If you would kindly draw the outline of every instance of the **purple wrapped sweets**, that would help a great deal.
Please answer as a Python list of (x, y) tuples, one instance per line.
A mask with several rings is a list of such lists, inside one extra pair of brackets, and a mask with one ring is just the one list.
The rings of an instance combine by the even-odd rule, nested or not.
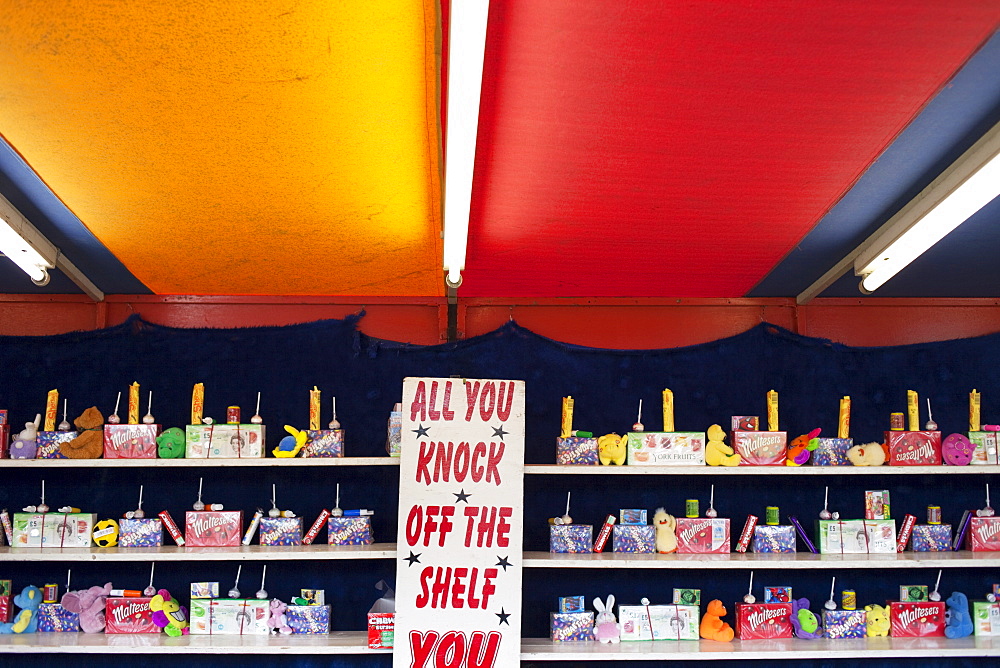
[(852, 638), (866, 638), (866, 610), (823, 610), (823, 624), (825, 637), (833, 639)]
[(613, 526), (613, 534), (612, 551), (628, 553), (655, 553), (655, 527), (651, 525), (619, 525)]
[(328, 543), (332, 545), (369, 545), (374, 542), (371, 528), (370, 517), (329, 517), (328, 522)]
[(596, 438), (574, 437), (557, 438), (557, 446), (556, 463), (563, 465), (597, 465), (599, 460), (597, 442)]
[(557, 553), (593, 553), (593, 525), (573, 524), (571, 525), (550, 525), (550, 552)]
[(755, 526), (752, 542), (752, 552), (763, 553), (796, 553), (796, 538), (794, 525), (761, 525)]
[(594, 613), (590, 611), (580, 611), (582, 612), (550, 613), (550, 639), (555, 642), (576, 641), (593, 641)]
[(912, 530), (911, 549), (915, 552), (940, 552), (952, 550), (951, 524), (939, 524), (937, 525), (915, 525)]
[(334, 430), (306, 430), (307, 441), (301, 452), (301, 457), (312, 458), (338, 458), (344, 456), (344, 430), (339, 428)]
[(291, 518), (277, 517), (279, 518), (262, 517), (260, 521), (259, 534), (259, 544), (265, 546), (298, 546), (302, 544), (302, 518), (297, 517)]
[(36, 459), (67, 459), (60, 451), (60, 445), (76, 438), (78, 434), (76, 431), (38, 431), (36, 439), (37, 448), (36, 455)]
[(163, 545), (163, 536), (162, 521), (157, 518), (129, 519), (119, 519), (119, 547), (159, 547)]
[(812, 453), (810, 462), (814, 465), (837, 466), (849, 466), (853, 464), (846, 457), (847, 450), (851, 448), (853, 444), (853, 439), (849, 438), (818, 438), (819, 443), (817, 448)]
[(330, 621), (331, 605), (288, 605), (286, 611), (286, 620), (293, 634), (306, 634), (321, 635), (330, 633)]
[(41, 603), (37, 611), (38, 619), (38, 625), (37, 630), (41, 632), (79, 632), (78, 614), (71, 612), (58, 603)]

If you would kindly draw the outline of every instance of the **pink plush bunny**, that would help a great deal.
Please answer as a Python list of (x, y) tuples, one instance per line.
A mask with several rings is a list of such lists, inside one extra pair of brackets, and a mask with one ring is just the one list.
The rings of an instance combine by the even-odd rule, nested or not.
[(620, 643), (620, 627), (613, 612), (615, 600), (614, 595), (609, 595), (606, 604), (596, 597), (593, 602), (595, 608), (598, 612), (595, 621), (594, 633), (597, 640), (603, 643)]

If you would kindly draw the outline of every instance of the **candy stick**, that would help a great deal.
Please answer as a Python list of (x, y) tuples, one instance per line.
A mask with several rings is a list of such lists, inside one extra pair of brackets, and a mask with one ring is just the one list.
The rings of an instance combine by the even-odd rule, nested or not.
[(743, 597), (744, 603), (752, 604), (756, 602), (756, 598), (752, 593), (753, 581), (754, 573), (751, 569), (749, 581), (748, 594)]
[(337, 419), (336, 410), (336, 398), (335, 395), (332, 399), (333, 418), (328, 425), (329, 430), (333, 430), (340, 429), (341, 425)]
[(931, 403), (929, 398), (927, 398), (928, 416), (928, 420), (925, 424), (925, 431), (936, 431), (938, 427), (937, 423), (933, 421), (933, 418), (931, 410)]
[(197, 383), (193, 386), (191, 408), (191, 424), (196, 425), (202, 424), (204, 408), (204, 383)]
[(143, 492), (144, 486), (140, 484), (140, 490), (137, 510), (133, 512), (133, 517), (140, 519), (144, 518), (144, 512), (142, 509), (143, 496)]
[(850, 424), (851, 402), (850, 396), (845, 395), (840, 402), (838, 421), (838, 438), (849, 438)]
[(315, 384), (313, 389), (309, 391), (309, 430), (320, 430), (320, 396), (321, 392)]
[(64, 399), (64, 404), (63, 419), (58, 426), (58, 431), (69, 431), (71, 427), (70, 423), (67, 421), (68, 401), (67, 399)]
[(119, 390), (117, 397), (114, 412), (108, 419), (108, 423), (113, 424), (120, 424), (120, 419), (118, 413), (122, 393)]
[(339, 517), (343, 516), (343, 512), (339, 505), (339, 490), (341, 484), (337, 483), (336, 488), (336, 497), (335, 506), (333, 510), (331, 511), (331, 515), (335, 517)]
[(58, 399), (59, 391), (56, 389), (47, 392), (46, 409), (43, 431), (55, 431), (55, 421), (57, 413)]
[(571, 492), (567, 492), (567, 496), (566, 513), (560, 518), (565, 525), (572, 524), (572, 519), (569, 514), (570, 506), (570, 502)]
[(562, 399), (561, 418), (561, 429), (560, 438), (569, 438), (572, 434), (572, 429), (574, 405), (574, 401), (571, 395)]
[(49, 508), (45, 503), (45, 483), (44, 478), (41, 482), (41, 503), (37, 507), (37, 511), (40, 513), (44, 513), (48, 512)]
[(836, 610), (836, 604), (834, 600), (834, 595), (836, 578), (833, 576), (831, 584), (830, 597), (827, 602), (824, 603), (824, 607), (829, 610)]
[(994, 516), (995, 512), (990, 505), (989, 489), (989, 485), (987, 482), (986, 487), (986, 506), (982, 509), (976, 511), (977, 516), (982, 517), (990, 517)]
[(70, 591), (71, 575), (71, 569), (67, 569), (66, 592)]
[(205, 505), (202, 501), (202, 492), (203, 478), (199, 477), (199, 483), (198, 498), (192, 508), (196, 511), (200, 511), (205, 509)]
[(712, 484), (711, 487), (709, 507), (705, 512), (705, 517), (712, 519), (716, 518), (718, 514), (714, 507), (714, 484)]
[(280, 516), (280, 511), (276, 505), (276, 486), (273, 482), (272, 487), (272, 508), (268, 512), (269, 517), (275, 518)]
[(969, 431), (979, 431), (981, 428), (980, 418), (981, 402), (981, 394), (974, 388), (969, 395)]
[(663, 432), (671, 432), (675, 431), (674, 418), (674, 401), (673, 392), (669, 389), (664, 389), (662, 394), (663, 428)]
[(152, 597), (156, 594), (156, 590), (153, 586), (153, 581), (155, 569), (155, 562), (152, 562), (150, 574), (149, 585), (144, 589), (143, 594), (148, 597)]
[(828, 509), (828, 494), (829, 488), (827, 485), (825, 488), (824, 505), (824, 509), (820, 512), (819, 516), (821, 520), (829, 520), (832, 516)]
[(636, 423), (633, 424), (632, 429), (633, 431), (638, 432), (644, 431), (644, 426), (641, 421), (642, 415), (642, 399), (640, 399), (639, 402), (638, 414)]
[(147, 414), (143, 417), (142, 422), (145, 424), (154, 424), (155, 420), (151, 413), (152, 390), (149, 393)]
[(939, 587), (942, 574), (942, 570), (939, 569), (939, 571), (934, 589), (929, 595), (929, 600), (937, 602), (941, 600), (941, 596), (939, 592)]
[(257, 395), (257, 402), (254, 416), (251, 417), (250, 422), (253, 424), (262, 424), (262, 419), (259, 413), (261, 394), (260, 390)]
[(918, 393), (912, 390), (907, 390), (908, 431), (919, 431), (919, 414)]
[(263, 567), (262, 577), (261, 584), (261, 588), (256, 593), (256, 597), (259, 599), (265, 599), (269, 596), (267, 592), (264, 588), (266, 575), (266, 563)]
[(779, 430), (778, 421), (778, 394), (774, 389), (767, 392), (767, 409), (768, 431), (775, 432)]
[(239, 581), (242, 567), (241, 563), (238, 567), (238, 569), (235, 581), (234, 586), (228, 593), (230, 598), (239, 598), (241, 594), (240, 590), (238, 588)]
[(139, 424), (139, 419), (138, 415), (139, 409), (139, 390), (140, 386), (138, 382), (133, 382), (132, 386), (129, 386), (128, 409), (128, 424)]

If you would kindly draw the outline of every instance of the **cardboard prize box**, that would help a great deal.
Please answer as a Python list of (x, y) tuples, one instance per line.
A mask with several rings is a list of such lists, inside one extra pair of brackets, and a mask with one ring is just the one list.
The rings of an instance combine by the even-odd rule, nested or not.
[(699, 640), (700, 607), (695, 605), (660, 604), (662, 605), (618, 605), (621, 641), (678, 640)]
[(273, 518), (269, 517), (261, 517), (259, 531), (259, 544), (266, 546), (297, 546), (302, 544), (303, 526), (303, 520), (299, 517), (288, 518), (284, 517)]
[(162, 521), (158, 518), (125, 518), (118, 520), (119, 528), (119, 538), (118, 543), (119, 547), (159, 547), (163, 545), (163, 530)]
[(895, 521), (891, 519), (885, 520), (858, 520), (817, 520), (818, 547), (821, 554), (896, 554), (896, 542)]
[(265, 456), (265, 425), (247, 424), (212, 424), (210, 425), (186, 425), (186, 458), (260, 458)]
[(846, 453), (853, 445), (853, 438), (818, 438), (818, 445), (816, 449), (811, 452), (810, 462), (812, 465), (823, 466), (852, 466), (851, 462), (847, 458)]
[(651, 525), (635, 525), (615, 524), (613, 528), (612, 551), (626, 553), (655, 553), (655, 527)]
[(243, 534), (243, 511), (186, 511), (184, 536), (186, 545), (192, 547), (240, 547)]
[(219, 599), (192, 599), (190, 609), (190, 634), (198, 635), (268, 635), (270, 631), (267, 625), (270, 601), (265, 599)]
[(593, 553), (593, 525), (571, 524), (573, 525), (550, 525), (550, 553)]
[(936, 602), (929, 601), (909, 602), (890, 601), (890, 637), (944, 637), (944, 631), (946, 623), (946, 605), (944, 601)]
[(374, 543), (371, 525), (371, 518), (367, 516), (343, 516), (341, 517), (331, 517), (327, 520), (328, 536), (328, 545), (369, 545)]
[(106, 621), (105, 634), (132, 634), (159, 633), (163, 630), (152, 623), (152, 612), (149, 605), (152, 597), (108, 597), (106, 601)]
[(292, 634), (324, 635), (330, 633), (330, 623), (331, 605), (288, 605), (286, 611), (286, 618), (288, 626), (292, 629)]
[(975, 447), (970, 465), (994, 465), (998, 464), (998, 445), (997, 432), (992, 432), (978, 431), (976, 432), (968, 432), (967, 435), (970, 441)]
[(51, 513), (13, 513), (13, 538), (12, 547), (75, 548), (87, 548), (91, 546), (93, 527), (97, 515), (86, 513)]
[(307, 438), (306, 444), (301, 451), (301, 457), (308, 458), (344, 458), (344, 429), (328, 430), (306, 430)]
[(61, 445), (75, 439), (79, 434), (75, 431), (38, 431), (36, 438), (36, 459), (67, 459), (60, 451)]
[(79, 631), (79, 619), (77, 613), (71, 612), (58, 603), (41, 603), (37, 611), (38, 621), (37, 631), (42, 632), (75, 632)]
[(727, 554), (731, 552), (730, 522), (729, 518), (687, 518), (677, 517), (676, 535), (678, 544), (677, 553), (710, 554)]
[(993, 551), (1000, 551), (1000, 517), (970, 517), (968, 527), (966, 540), (967, 548), (972, 552)]
[(594, 611), (579, 611), (577, 612), (550, 613), (550, 639), (555, 642), (586, 641), (594, 641), (593, 631), (595, 620)]
[(741, 456), (741, 466), (784, 466), (787, 452), (787, 432), (737, 431), (732, 431), (732, 446), (737, 454)]
[(12, 616), (12, 581), (8, 579), (0, 579), (0, 623), (10, 623)]
[(942, 465), (941, 431), (884, 431), (884, 442), (889, 449), (888, 466)]
[(975, 636), (1000, 636), (1000, 603), (993, 603), (986, 601), (972, 601), (972, 614), (974, 629)]
[(795, 528), (791, 525), (764, 525), (758, 524), (754, 528), (751, 550), (756, 553), (795, 553), (797, 549)]
[(596, 438), (590, 437), (558, 437), (556, 443), (556, 463), (560, 465), (599, 465), (599, 452)]
[(867, 614), (865, 610), (824, 610), (822, 614), (824, 637), (832, 639), (857, 638), (864, 638), (868, 635), (866, 625), (867, 619)]
[(952, 528), (950, 524), (938, 524), (934, 525), (915, 525), (912, 529), (910, 546), (913, 552), (946, 552), (952, 550)]
[(105, 424), (104, 429), (104, 459), (143, 459), (158, 458), (158, 449), (156, 439), (161, 430), (161, 425), (155, 424)]
[(705, 446), (706, 438), (704, 432), (628, 432), (627, 437), (627, 465), (688, 465), (692, 466), (705, 464)]
[(735, 629), (736, 637), (745, 640), (791, 638), (794, 630), (791, 624), (792, 603), (755, 603), (751, 604), (743, 603), (736, 603), (736, 624)]

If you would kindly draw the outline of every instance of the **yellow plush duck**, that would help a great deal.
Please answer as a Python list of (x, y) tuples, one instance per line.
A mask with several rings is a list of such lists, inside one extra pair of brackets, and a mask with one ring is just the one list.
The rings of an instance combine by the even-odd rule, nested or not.
[(284, 429), (291, 435), (283, 438), (272, 452), (275, 457), (280, 458), (293, 458), (297, 456), (301, 450), (306, 444), (308, 437), (306, 430), (298, 430), (288, 425), (284, 425)]

